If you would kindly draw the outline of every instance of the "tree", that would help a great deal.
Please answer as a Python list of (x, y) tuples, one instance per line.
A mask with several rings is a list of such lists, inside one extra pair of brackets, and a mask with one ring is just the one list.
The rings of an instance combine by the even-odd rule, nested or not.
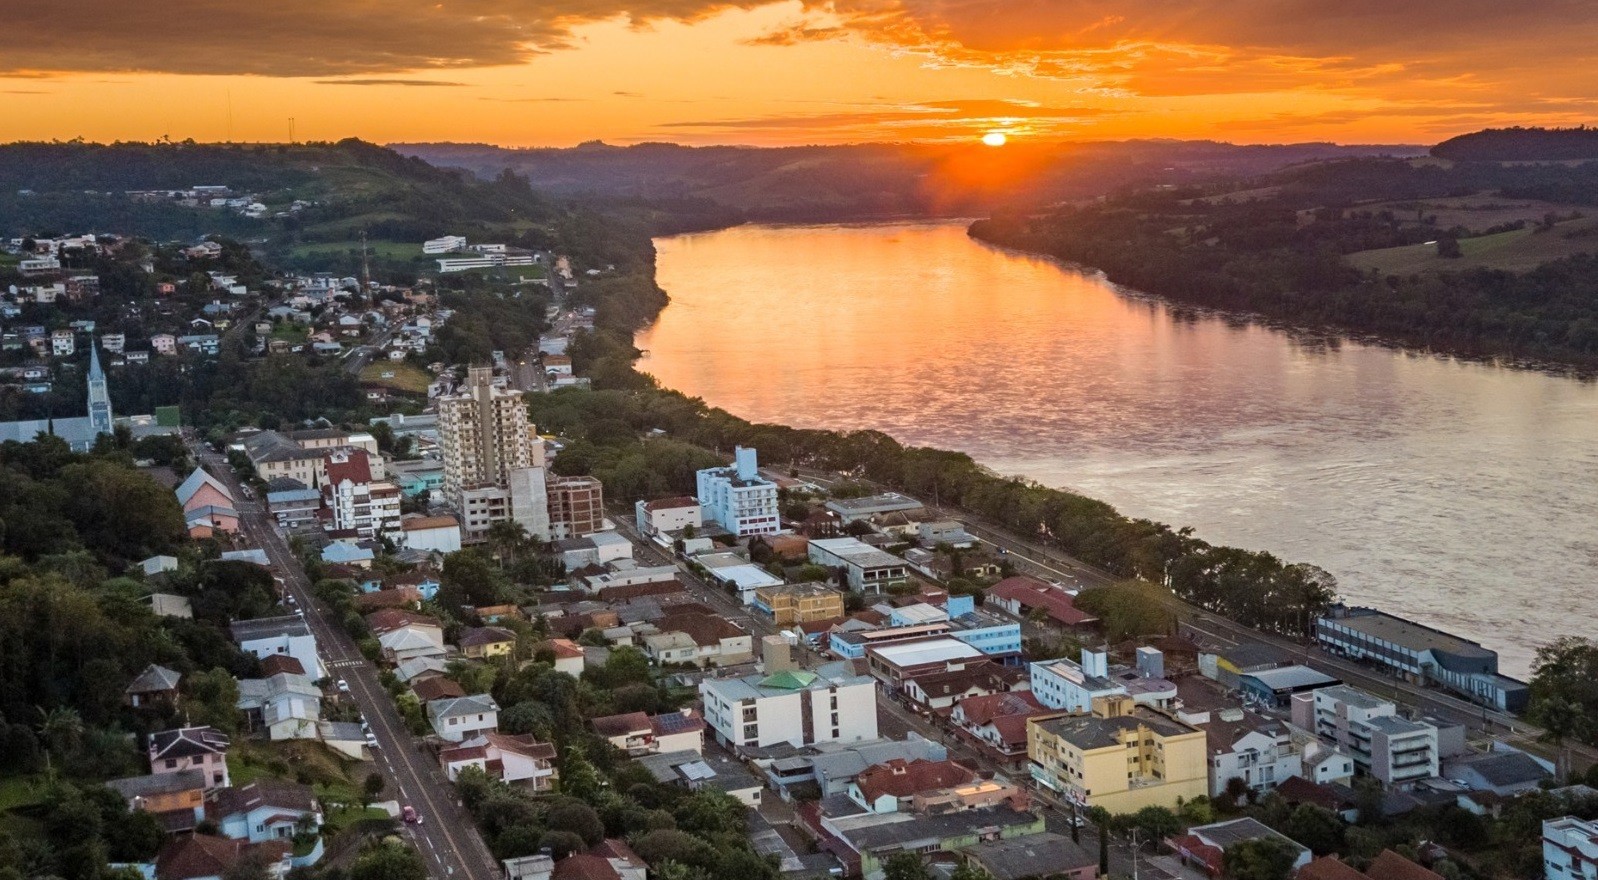
[(549, 830), (540, 836), (538, 843), (540, 849), (549, 849), (556, 859), (562, 859), (571, 854), (581, 852), (586, 849), (585, 841), (581, 836), (573, 832), (560, 830)]
[(363, 797), (363, 807), (367, 806), (381, 794), (386, 786), (386, 781), (380, 773), (371, 772), (366, 777), (363, 783), (362, 793)]
[(563, 798), (548, 809), (545, 818), (545, 824), (552, 831), (566, 831), (575, 834), (588, 846), (595, 846), (605, 838), (605, 826), (596, 811), (586, 803), (568, 798)]
[(1275, 837), (1266, 837), (1240, 842), (1226, 849), (1223, 858), (1223, 867), (1226, 875), (1233, 880), (1291, 880), (1298, 852), (1291, 843)]
[(196, 725), (208, 725), (230, 734), (236, 733), (238, 728), (238, 708), (239, 692), (237, 680), (226, 670), (218, 667), (202, 672), (192, 673), (182, 681), (186, 692), (185, 704), (190, 722)]
[(427, 880), (427, 869), (416, 849), (390, 838), (371, 847), (361, 854), (348, 871), (350, 880)]
[(1336, 815), (1322, 808), (1309, 804), (1300, 804), (1288, 817), (1279, 829), (1285, 835), (1309, 848), (1317, 855), (1324, 855), (1341, 850), (1344, 840), (1344, 824)]
[(1178, 834), (1182, 829), (1182, 823), (1175, 813), (1169, 809), (1161, 806), (1150, 806), (1141, 809), (1132, 816), (1132, 824), (1139, 832), (1142, 840), (1158, 842)]
[(1452, 232), (1440, 233), (1436, 241), (1436, 252), (1439, 257), (1447, 259), (1457, 259), (1463, 256), (1457, 236)]
[(1100, 822), (1098, 826), (1099, 832), (1099, 872), (1101, 876), (1109, 876), (1110, 870), (1109, 841), (1109, 829), (1106, 823)]
[(883, 864), (883, 872), (884, 880), (931, 880), (931, 874), (918, 854), (911, 852), (899, 852), (889, 857)]
[(1075, 603), (1078, 607), (1099, 617), (1106, 637), (1112, 642), (1153, 634), (1163, 634), (1170, 631), (1173, 619), (1170, 609), (1171, 599), (1168, 593), (1152, 584), (1138, 581), (1125, 581), (1108, 586), (1086, 589), (1077, 596)]
[(974, 862), (963, 862), (951, 873), (951, 880), (992, 880), (992, 875)]

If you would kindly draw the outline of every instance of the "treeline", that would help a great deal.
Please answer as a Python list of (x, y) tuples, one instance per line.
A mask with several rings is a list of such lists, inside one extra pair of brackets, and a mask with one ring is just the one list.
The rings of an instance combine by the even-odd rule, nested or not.
[(1539, 128), (1517, 127), (1484, 130), (1453, 137), (1435, 146), (1430, 150), (1433, 156), (1459, 161), (1558, 161), (1598, 159), (1598, 129), (1582, 126), (1573, 128)]
[[(1372, 334), (1419, 347), (1471, 355), (1553, 360), (1581, 365), (1598, 364), (1598, 302), (1588, 293), (1598, 281), (1598, 260), (1585, 254), (1554, 261), (1523, 274), (1487, 269), (1399, 276), (1360, 272), (1342, 259), (1348, 253), (1466, 235), (1469, 230), (1443, 230), (1406, 221), (1388, 208), (1374, 211), (1350, 206), (1359, 198), (1424, 198), (1478, 191), (1488, 180), (1515, 187), (1562, 186), (1574, 196), (1587, 185), (1586, 177), (1511, 169), (1487, 172), (1416, 168), (1400, 162), (1350, 162), (1306, 170), (1285, 178), (1276, 196), (1242, 203), (1205, 197), (1203, 192), (1142, 193), (1105, 204), (1065, 209), (1041, 216), (999, 216), (972, 224), (971, 235), (991, 243), (1045, 254), (1104, 271), (1113, 281), (1193, 305), (1262, 315), (1293, 324)], [(1590, 196), (1598, 196), (1598, 172), (1593, 172)]]

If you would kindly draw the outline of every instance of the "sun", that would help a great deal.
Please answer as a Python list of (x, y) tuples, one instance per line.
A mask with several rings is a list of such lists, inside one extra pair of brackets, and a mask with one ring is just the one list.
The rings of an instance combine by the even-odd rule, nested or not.
[(984, 144), (991, 147), (999, 147), (1005, 145), (1007, 141), (1007, 137), (1003, 132), (993, 131), (983, 135), (981, 139)]

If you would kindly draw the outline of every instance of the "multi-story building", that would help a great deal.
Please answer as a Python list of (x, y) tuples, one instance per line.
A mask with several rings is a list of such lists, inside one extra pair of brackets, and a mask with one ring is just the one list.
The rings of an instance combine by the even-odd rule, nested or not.
[(1350, 686), (1336, 686), (1294, 695), (1292, 699), (1292, 719), (1295, 725), (1315, 732), (1321, 739), (1349, 753), (1360, 773), (1372, 776), (1389, 786), (1403, 786), (1439, 775), (1438, 730), (1430, 724), (1406, 720), (1398, 716), (1395, 704)]
[(226, 758), (230, 742), (226, 735), (212, 727), (189, 727), (151, 733), (148, 742), (148, 757), (151, 774), (158, 776), (193, 770), (201, 771), (204, 775), (203, 785), (206, 791), (228, 787), (231, 783)]
[(738, 537), (774, 533), (780, 530), (777, 484), (759, 475), (757, 450), (740, 446), (735, 448), (735, 461), (732, 466), (706, 469), (697, 472), (697, 489), (704, 519), (714, 522)]
[(841, 572), (841, 581), (855, 592), (883, 592), (890, 588), (908, 583), (910, 578), (908, 563), (903, 559), (871, 546), (853, 537), (811, 540), (808, 546), (809, 561)]
[(1102, 650), (1082, 648), (1080, 664), (1067, 658), (1031, 662), (1031, 689), (1041, 703), (1049, 708), (1076, 713), (1089, 713), (1098, 699), (1127, 695), (1125, 686), (1109, 678), (1107, 654)]
[(373, 480), (365, 450), (338, 449), (328, 454), (324, 466), (327, 477), (322, 489), (324, 503), (331, 514), (330, 526), (336, 531), (352, 531), (362, 537), (395, 536), (400, 529), (401, 493), (397, 486), (390, 483)]
[(804, 583), (764, 587), (755, 591), (753, 603), (754, 609), (772, 618), (774, 625), (783, 626), (836, 619), (844, 617), (844, 598), (842, 593), (824, 584), (814, 583)]
[(847, 663), (821, 665), (816, 671), (790, 669), (765, 676), (756, 675), (722, 679), (706, 678), (699, 684), (706, 722), (723, 745), (764, 747), (784, 742), (796, 747), (833, 742), (856, 742), (874, 739), (878, 736), (875, 680), (871, 676), (855, 674)]
[(1135, 707), (1129, 696), (1099, 700), (1090, 715), (1063, 715), (1028, 719), (1028, 756), (1033, 779), (1050, 790), (1087, 807), (1102, 807), (1113, 813), (1133, 813), (1146, 806), (1173, 807), (1209, 793), (1205, 733), (1145, 707)]
[(1209, 753), (1210, 796), (1217, 797), (1224, 793), (1231, 779), (1240, 779), (1251, 789), (1258, 792), (1268, 792), (1286, 779), (1303, 775), (1303, 754), (1285, 723), (1236, 709), (1223, 709), (1209, 723), (1202, 725), (1206, 735)]
[(1545, 875), (1548, 880), (1598, 880), (1598, 822), (1583, 820), (1573, 816), (1543, 821), (1543, 848)]
[(549, 508), (545, 479), (543, 446), (531, 429), (520, 392), (496, 386), (490, 367), (472, 367), (462, 392), (444, 397), (439, 401), (439, 435), (444, 464), (444, 499), (461, 514), (463, 538), (480, 541), (494, 522), (513, 520), (534, 537), (550, 539)]
[(1373, 609), (1336, 606), (1332, 613), (1315, 621), (1318, 644), (1335, 654), (1371, 662), (1395, 672), (1413, 683), (1438, 685), (1466, 696), (1473, 701), (1500, 711), (1517, 712), (1524, 709), (1530, 697), (1527, 684), (1499, 674), (1497, 653), (1475, 642)]
[(557, 476), (547, 481), (549, 532), (552, 540), (589, 536), (605, 529), (603, 491), (600, 480), (590, 476)]
[(666, 533), (678, 532), (690, 527), (697, 529), (703, 526), (701, 505), (696, 499), (680, 496), (650, 501), (639, 500), (635, 504), (635, 515), (637, 527), (644, 536), (651, 537)]

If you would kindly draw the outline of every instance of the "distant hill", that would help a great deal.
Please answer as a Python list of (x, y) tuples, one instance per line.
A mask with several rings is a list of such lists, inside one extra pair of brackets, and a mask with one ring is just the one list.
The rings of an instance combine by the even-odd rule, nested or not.
[(396, 152), (491, 179), (506, 168), (527, 176), (537, 189), (560, 195), (585, 195), (611, 199), (705, 200), (741, 210), (752, 219), (822, 220), (894, 215), (957, 216), (984, 213), (999, 207), (1037, 206), (1100, 196), (1124, 189), (1156, 185), (1183, 185), (1215, 178), (1258, 175), (1305, 162), (1376, 155), (1407, 157), (1425, 155), (1422, 147), (1403, 145), (1342, 146), (1324, 143), (1246, 146), (1204, 141), (1129, 141), (1070, 144), (1013, 143), (999, 150), (975, 144), (876, 144), (766, 148), (725, 146), (691, 147), (656, 142), (621, 147), (595, 142), (568, 149), (510, 149), (480, 144), (435, 143), (390, 145)]
[(1598, 159), (1598, 128), (1583, 127), (1569, 129), (1523, 128), (1488, 129), (1454, 137), (1433, 147), (1430, 153), (1435, 157), (1459, 161), (1565, 161)]

